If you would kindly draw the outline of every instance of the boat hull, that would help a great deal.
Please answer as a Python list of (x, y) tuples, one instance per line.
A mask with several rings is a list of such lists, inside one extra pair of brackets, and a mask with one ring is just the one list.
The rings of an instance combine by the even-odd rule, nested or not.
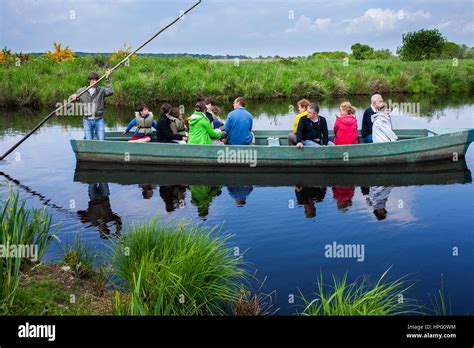
[[(144, 164), (170, 166), (210, 166), (218, 168), (245, 167), (255, 170), (259, 168), (332, 167), (377, 166), (417, 163), (442, 160), (451, 160), (455, 161), (464, 157), (469, 145), (474, 139), (474, 129), (452, 129), (450, 130), (429, 130), (411, 131), (415, 137), (403, 139), (404, 131), (396, 131), (403, 138), (398, 142), (370, 144), (360, 144), (344, 146), (329, 146), (314, 148), (307, 147), (300, 149), (291, 146), (267, 146), (263, 145), (247, 146), (199, 145), (186, 145), (155, 143), (129, 143), (117, 133), (108, 133), (105, 141), (77, 140), (71, 140), (71, 144), (78, 161), (97, 162), (108, 162), (128, 164)], [(268, 137), (279, 137), (282, 143), (287, 139), (283, 137), (286, 132), (278, 131), (255, 131), (258, 140), (260, 144)], [(424, 137), (422, 132), (427, 132)]]

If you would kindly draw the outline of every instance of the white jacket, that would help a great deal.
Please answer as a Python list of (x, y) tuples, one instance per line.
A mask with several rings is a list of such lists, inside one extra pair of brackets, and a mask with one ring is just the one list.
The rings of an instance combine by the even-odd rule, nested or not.
[(388, 142), (395, 141), (398, 139), (397, 135), (393, 132), (391, 123), (390, 116), (386, 116), (381, 113), (377, 113), (372, 116), (372, 120), (373, 124), (372, 133), (373, 143)]

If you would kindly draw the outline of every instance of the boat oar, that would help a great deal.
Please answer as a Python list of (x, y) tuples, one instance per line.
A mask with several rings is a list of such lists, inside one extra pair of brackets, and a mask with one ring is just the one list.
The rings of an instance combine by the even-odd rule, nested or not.
[[(202, 2), (200, 0), (185, 11), (181, 13), (178, 17), (171, 22), (160, 30), (140, 46), (130, 53), (122, 60), (111, 69), (112, 72), (120, 67), (124, 63), (132, 56), (167, 29), (173, 25), (182, 18), (189, 12)], [(19, 141), (15, 144), (0, 157), (0, 160), (2, 160), (6, 157), (35, 132), (54, 115), (66, 107), (72, 104), (75, 101), (71, 100), (58, 107), (49, 114), (37, 125), (27, 134)], [(81, 92), (76, 95), (76, 100), (82, 95), (105, 78), (104, 74), (95, 84), (89, 86)]]

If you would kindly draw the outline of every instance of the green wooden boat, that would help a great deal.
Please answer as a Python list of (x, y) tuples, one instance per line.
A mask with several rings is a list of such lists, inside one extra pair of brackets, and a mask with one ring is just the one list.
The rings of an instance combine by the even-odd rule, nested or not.
[(150, 164), (166, 166), (174, 165), (193, 170), (198, 166), (212, 166), (218, 171), (228, 168), (245, 167), (249, 170), (256, 171), (277, 168), (285, 169), (325, 167), (380, 166), (407, 164), (443, 160), (457, 160), (463, 158), (470, 144), (474, 139), (474, 129), (424, 129), (418, 130), (407, 129), (394, 131), (400, 137), (398, 142), (370, 144), (365, 143), (343, 146), (329, 146), (314, 148), (306, 147), (302, 149), (287, 145), (287, 131), (275, 131), (269, 130), (255, 131), (256, 145), (248, 146), (200, 145), (184, 145), (156, 143), (128, 143), (130, 136), (117, 132), (107, 132), (105, 141), (83, 140), (71, 140), (72, 147), (78, 161), (101, 162), (110, 162), (126, 164)]

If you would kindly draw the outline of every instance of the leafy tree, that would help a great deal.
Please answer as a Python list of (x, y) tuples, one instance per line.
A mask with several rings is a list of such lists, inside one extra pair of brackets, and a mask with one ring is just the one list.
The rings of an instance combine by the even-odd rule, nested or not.
[(373, 52), (373, 53), (370, 57), (370, 59), (389, 59), (393, 57), (392, 54), (389, 49), (380, 49), (382, 50), (377, 50)]
[(435, 59), (441, 56), (446, 39), (441, 34), (438, 29), (426, 30), (428, 29), (422, 29), (415, 32), (410, 32), (406, 34), (403, 34), (402, 38), (403, 44), (397, 50), (397, 52), (400, 56), (402, 60), (422, 60)]
[(474, 47), (469, 48), (468, 46), (464, 45), (462, 46), (464, 50), (464, 54), (463, 58), (466, 59), (474, 59)]
[(461, 46), (453, 42), (445, 42), (443, 45), (442, 53), (440, 58), (447, 59), (457, 58), (462, 59), (464, 56), (465, 50), (466, 49)]
[(355, 59), (359, 60), (370, 59), (371, 55), (375, 52), (373, 48), (369, 46), (364, 44), (357, 43), (351, 46), (352, 54), (353, 55)]

